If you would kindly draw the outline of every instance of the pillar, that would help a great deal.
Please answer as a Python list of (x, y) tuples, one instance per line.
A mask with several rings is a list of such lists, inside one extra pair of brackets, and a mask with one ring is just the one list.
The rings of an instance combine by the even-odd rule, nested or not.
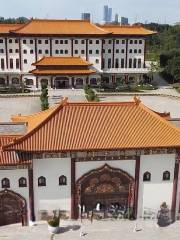
[(31, 222), (34, 222), (35, 220), (34, 204), (34, 194), (33, 179), (33, 170), (31, 167), (29, 170), (28, 168), (28, 172), (29, 186), (29, 217)]
[(75, 206), (76, 208), (75, 203), (75, 159), (71, 159), (71, 219), (75, 219), (76, 217), (76, 211)]
[(140, 169), (140, 156), (138, 156), (136, 157), (135, 172), (135, 178), (134, 193), (134, 217), (137, 218), (138, 208), (138, 203), (139, 189), (139, 185)]

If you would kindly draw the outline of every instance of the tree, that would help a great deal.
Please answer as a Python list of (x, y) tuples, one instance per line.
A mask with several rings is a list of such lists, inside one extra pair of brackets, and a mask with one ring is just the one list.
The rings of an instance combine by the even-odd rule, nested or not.
[(41, 94), (40, 98), (41, 102), (41, 107), (42, 111), (43, 111), (49, 108), (48, 95), (48, 91), (47, 84), (42, 84), (41, 89)]

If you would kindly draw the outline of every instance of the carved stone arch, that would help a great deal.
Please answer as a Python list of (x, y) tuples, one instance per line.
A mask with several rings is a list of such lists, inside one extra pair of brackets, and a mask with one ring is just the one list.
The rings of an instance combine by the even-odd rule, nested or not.
[(101, 202), (106, 209), (110, 204), (119, 202), (118, 203), (125, 206), (132, 206), (133, 208), (134, 202), (134, 179), (131, 175), (124, 171), (120, 169), (112, 167), (106, 164), (99, 168), (91, 170), (85, 174), (76, 181), (76, 215), (78, 218), (78, 204), (85, 205), (86, 210), (88, 211), (93, 209), (97, 203)]
[(0, 191), (0, 226), (5, 225), (17, 223), (19, 223), (21, 222), (23, 226), (27, 225), (27, 205), (26, 200), (24, 197), (17, 193), (11, 190), (6, 189), (2, 191)]

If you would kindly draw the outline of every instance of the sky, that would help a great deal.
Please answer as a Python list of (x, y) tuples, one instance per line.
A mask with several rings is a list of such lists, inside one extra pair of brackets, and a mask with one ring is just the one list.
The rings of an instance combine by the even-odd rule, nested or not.
[(113, 15), (117, 13), (121, 16), (128, 17), (130, 23), (139, 22), (152, 22), (165, 23), (172, 24), (176, 22), (180, 22), (180, 0), (0, 0), (0, 16), (7, 18), (10, 17), (15, 17), (24, 16), (29, 18), (34, 17), (34, 18), (65, 19), (77, 19), (81, 18), (81, 12), (90, 12), (92, 15), (92, 22), (101, 22), (103, 18), (103, 6), (108, 5), (113, 8)]

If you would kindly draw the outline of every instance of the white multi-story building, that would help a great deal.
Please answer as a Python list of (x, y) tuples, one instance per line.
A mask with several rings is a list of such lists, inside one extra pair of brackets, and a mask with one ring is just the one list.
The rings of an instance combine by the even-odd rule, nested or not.
[[(141, 26), (132, 26), (94, 25), (88, 21), (78, 20), (32, 20), (25, 24), (0, 24), (0, 85), (19, 85), (23, 82), (29, 85), (39, 88), (41, 84), (41, 80), (48, 82), (49, 87), (71, 87), (72, 83), (76, 88), (76, 78), (78, 87), (87, 83), (96, 85), (103, 81), (107, 84), (115, 83), (118, 77), (125, 81), (131, 80), (138, 81), (142, 80), (144, 74), (148, 73), (145, 62), (146, 37), (155, 33), (146, 29)], [(69, 65), (63, 66), (59, 62), (57, 66), (52, 66), (51, 63), (52, 58), (56, 58), (60, 59), (64, 57), (68, 58), (71, 66), (74, 58), (78, 57), (86, 60), (94, 71), (86, 74), (74, 71), (69, 71)], [(45, 68), (49, 69), (49, 63), (51, 67), (51, 71), (35, 73), (30, 71), (35, 70), (36, 62), (43, 58), (47, 58)], [(75, 66), (76, 70), (81, 70), (77, 66)], [(61, 70), (57, 74), (56, 69)], [(67, 71), (63, 72), (62, 69)]]

